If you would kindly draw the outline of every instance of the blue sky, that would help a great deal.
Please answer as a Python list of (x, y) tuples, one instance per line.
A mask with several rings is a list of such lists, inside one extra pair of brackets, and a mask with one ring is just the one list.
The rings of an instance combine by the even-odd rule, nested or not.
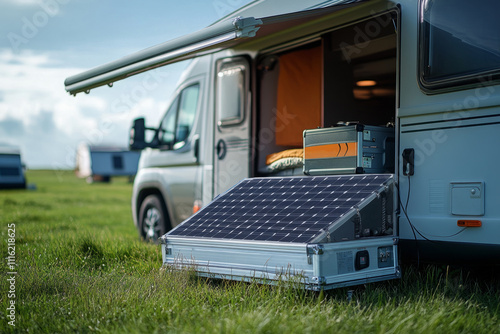
[[(72, 97), (64, 91), (64, 78), (140, 50), (192, 32), (205, 27), (221, 17), (249, 2), (248, 0), (171, 1), (65, 0), (1, 0), (0, 5), (0, 134), (0, 145), (11, 145), (19, 147), (28, 168), (72, 169), (74, 165), (76, 148), (81, 141), (96, 145), (108, 144), (127, 146), (129, 128), (134, 117), (145, 116), (148, 124), (155, 127), (166, 109), (180, 74), (187, 63), (175, 64), (116, 83), (112, 89), (105, 87), (95, 89), (88, 95), (82, 94)], [(137, 89), (145, 79), (149, 82), (147, 92)]]

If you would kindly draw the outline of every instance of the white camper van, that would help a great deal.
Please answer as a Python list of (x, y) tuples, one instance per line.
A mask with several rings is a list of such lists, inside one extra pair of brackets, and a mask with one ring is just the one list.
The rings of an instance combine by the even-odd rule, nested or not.
[[(181, 266), (186, 258), (200, 274), (245, 279), (256, 276), (271, 280), (286, 274), (301, 273), (306, 286), (315, 289), (398, 277), (399, 257), (433, 261), (500, 263), (500, 178), (496, 167), (500, 160), (495, 148), (500, 142), (500, 21), (496, 18), (500, 5), (496, 0), (400, 0), (273, 1), (259, 0), (245, 6), (203, 30), (145, 50), (66, 79), (66, 90), (73, 94), (103, 86), (147, 70), (192, 58), (168, 109), (159, 126), (147, 129), (143, 118), (135, 121), (131, 133), (131, 149), (143, 149), (132, 197), (133, 218), (142, 237), (151, 240), (162, 236), (164, 263)], [(155, 139), (146, 143), (144, 131), (153, 131)]]
[(90, 145), (82, 142), (78, 147), (76, 156), (75, 173), (77, 177), (86, 179), (87, 183), (100, 182), (110, 182), (112, 176), (128, 176), (132, 181), (138, 170), (138, 163), (140, 156), (140, 152), (131, 151), (123, 147), (100, 145)]

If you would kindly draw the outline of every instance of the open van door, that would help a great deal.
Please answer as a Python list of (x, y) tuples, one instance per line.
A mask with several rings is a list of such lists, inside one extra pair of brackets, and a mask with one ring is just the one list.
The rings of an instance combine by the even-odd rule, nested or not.
[(249, 65), (247, 60), (241, 57), (220, 60), (216, 66), (215, 93), (215, 127), (214, 141), (215, 145), (214, 152), (214, 196), (224, 192), (233, 186), (239, 181), (249, 176), (250, 164), (250, 124), (248, 86), (249, 88)]

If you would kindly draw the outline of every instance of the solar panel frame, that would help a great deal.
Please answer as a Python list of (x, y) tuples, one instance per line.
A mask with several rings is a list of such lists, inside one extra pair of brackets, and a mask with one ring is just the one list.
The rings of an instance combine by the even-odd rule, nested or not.
[(232, 188), (217, 197), (201, 210), (170, 231), (166, 236), (191, 238), (235, 240), (262, 242), (309, 243), (322, 241), (336, 225), (352, 217), (367, 203), (387, 188), (393, 181), (393, 174), (362, 174), (356, 175), (277, 177), (267, 177), (244, 179)]

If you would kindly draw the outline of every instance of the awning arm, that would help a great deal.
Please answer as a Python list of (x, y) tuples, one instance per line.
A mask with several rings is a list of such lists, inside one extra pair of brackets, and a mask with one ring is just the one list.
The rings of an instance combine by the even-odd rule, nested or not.
[(79, 74), (69, 77), (65, 81), (65, 88), (70, 94), (75, 95), (80, 92), (84, 92), (88, 93), (91, 89), (105, 85), (111, 86), (115, 82), (136, 74), (158, 67), (183, 60), (195, 57), (199, 52), (215, 49), (220, 45), (226, 42), (238, 39), (254, 37), (262, 22), (262, 20), (251, 17), (244, 18), (238, 17), (232, 20), (221, 22), (215, 25), (203, 29), (197, 32), (152, 47), (132, 54), (112, 62), (97, 67)]

